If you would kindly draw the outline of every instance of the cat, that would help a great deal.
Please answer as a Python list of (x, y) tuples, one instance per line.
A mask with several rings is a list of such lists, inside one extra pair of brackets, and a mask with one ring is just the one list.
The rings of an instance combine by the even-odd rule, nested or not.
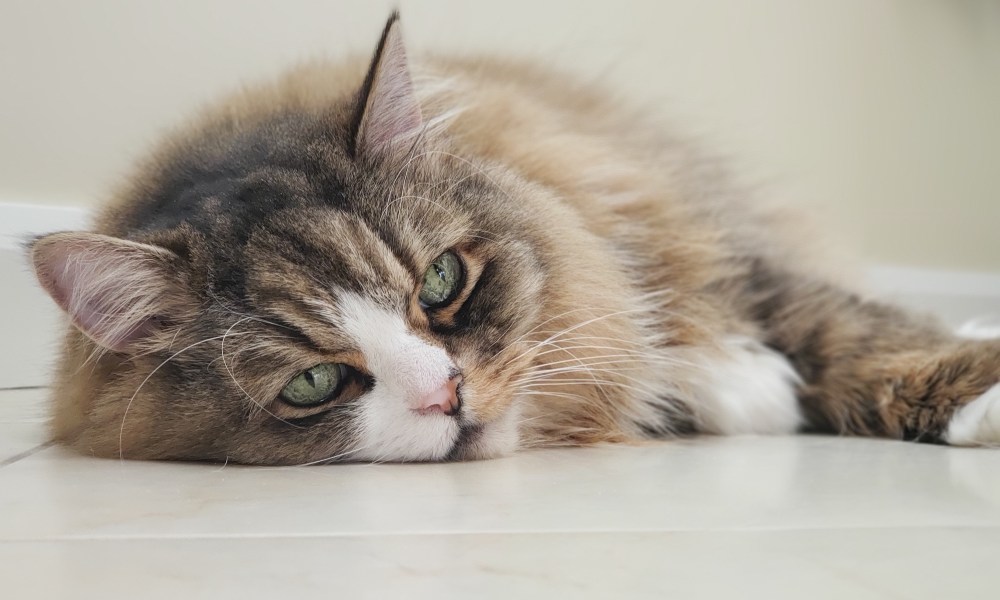
[(273, 83), (237, 93), (167, 138), (98, 216), (93, 231), (48, 233), (29, 242), (30, 261), (41, 285), (71, 320), (53, 385), (52, 437), (82, 453), (103, 457), (301, 465), (349, 461), (429, 461), (491, 458), (531, 447), (640, 442), (696, 434), (782, 434), (809, 431), (964, 445), (1000, 444), (1000, 340), (962, 341), (934, 322), (866, 297), (835, 281), (794, 234), (798, 225), (742, 196), (720, 169), (601, 91), (540, 67), (495, 59), (429, 58), (409, 63), (397, 14), (392, 14), (370, 61), (317, 62), (301, 66)]

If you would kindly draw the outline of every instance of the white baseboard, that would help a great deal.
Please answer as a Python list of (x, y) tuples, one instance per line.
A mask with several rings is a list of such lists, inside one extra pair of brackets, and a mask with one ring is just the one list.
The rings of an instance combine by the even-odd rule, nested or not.
[[(867, 270), (869, 285), (874, 292), (887, 300), (921, 312), (934, 314), (953, 327), (971, 335), (973, 330), (981, 332), (993, 328), (1000, 319), (1000, 273), (994, 273), (884, 265), (872, 265)], [(963, 327), (975, 319), (981, 323), (971, 329)]]
[(84, 229), (88, 226), (90, 211), (81, 207), (32, 205), (17, 203), (0, 203), (0, 249), (5, 250), (19, 249), (24, 242), (39, 234), (55, 231)]
[(1000, 272), (978, 272), (962, 270), (936, 269), (917, 267), (885, 265), (873, 265), (866, 270), (870, 284), (876, 291), (893, 293), (898, 292), (913, 294), (956, 294), (966, 296), (976, 296), (996, 298), (1000, 299)]
[[(4, 290), (0, 300), (0, 387), (45, 385), (47, 371), (54, 355), (62, 321), (52, 302), (38, 289), (23, 257), (22, 243), (37, 234), (62, 230), (86, 229), (90, 212), (83, 208), (67, 206), (37, 206), (0, 202), (0, 277)], [(1000, 317), (1000, 272), (989, 273), (883, 265), (874, 265), (867, 270), (871, 289), (891, 300), (915, 309), (936, 314), (955, 327), (979, 317)]]

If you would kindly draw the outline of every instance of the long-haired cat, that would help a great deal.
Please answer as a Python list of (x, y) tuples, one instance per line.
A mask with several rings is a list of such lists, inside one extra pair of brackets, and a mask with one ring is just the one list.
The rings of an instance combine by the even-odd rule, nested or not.
[(691, 434), (780, 434), (806, 430), (966, 445), (1000, 444), (1000, 341), (961, 341), (937, 325), (841, 288), (810, 263), (781, 220), (726, 189), (719, 171), (594, 89), (539, 68), (497, 60), (431, 59), (409, 62), (395, 15), (388, 22), (371, 62), (315, 63), (272, 83), (231, 97), (164, 142), (99, 216), (92, 232), (59, 232), (34, 239), (29, 253), (39, 281), (72, 321), (54, 383), (53, 437), (81, 452), (103, 457), (228, 460), (255, 464), (309, 464), (338, 461), (420, 461), (493, 457), (527, 447), (637, 441)]

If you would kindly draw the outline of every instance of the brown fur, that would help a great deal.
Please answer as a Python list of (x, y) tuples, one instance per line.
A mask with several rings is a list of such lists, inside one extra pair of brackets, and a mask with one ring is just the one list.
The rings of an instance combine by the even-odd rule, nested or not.
[[(158, 317), (156, 335), (125, 351), (105, 351), (77, 329), (70, 329), (54, 386), (53, 434), (65, 444), (99, 456), (233, 460), (250, 463), (307, 463), (335, 455), (354, 443), (350, 408), (365, 397), (360, 382), (344, 401), (343, 416), (328, 407), (304, 411), (273, 400), (294, 374), (319, 362), (345, 362), (365, 372), (366, 358), (312, 310), (318, 302), (335, 309), (339, 299), (316, 284), (317, 261), (330, 260), (329, 270), (350, 269), (359, 285), (404, 308), (407, 324), (422, 340), (442, 346), (462, 364), (478, 428), (498, 422), (516, 405), (521, 446), (624, 442), (707, 429), (698, 419), (695, 374), (724, 357), (727, 336), (744, 336), (783, 353), (804, 380), (799, 395), (809, 428), (840, 433), (938, 441), (954, 411), (995, 384), (1000, 374), (1000, 345), (958, 341), (939, 327), (844, 290), (814, 264), (789, 258), (806, 253), (782, 224), (783, 214), (757, 208), (727, 183), (722, 171), (641, 115), (629, 114), (611, 97), (557, 74), (520, 63), (428, 57), (410, 66), (427, 129), (416, 144), (400, 144), (377, 160), (351, 154), (350, 139), (366, 130), (355, 109), (365, 78), (365, 61), (316, 62), (296, 69), (275, 83), (245, 90), (213, 108), (165, 141), (103, 210), (93, 231), (168, 249), (178, 256), (188, 308)], [(143, 206), (173, 184), (178, 163), (218, 164), (242, 135), (266, 129), (277, 115), (308, 115), (312, 129), (302, 138), (275, 129), (266, 144), (289, 146), (347, 182), (354, 213), (332, 216), (322, 208), (294, 207), (269, 217), (271, 229), (253, 229), (246, 246), (245, 293), (239, 297), (216, 298), (211, 290), (223, 289), (218, 263), (231, 250), (215, 237), (239, 234), (225, 204), (204, 201), (200, 209), (214, 225), (206, 231), (185, 223), (156, 228), (142, 221)], [(428, 261), (447, 248), (458, 248), (471, 280), (454, 306), (430, 315), (406, 294)], [(502, 285), (508, 303), (494, 308), (497, 327), (482, 326), (474, 340), (447, 333), (489, 263), (510, 260)], [(246, 181), (298, 197), (316, 194), (316, 173), (274, 165), (244, 173)], [(452, 458), (489, 456), (494, 452), (472, 443)], [(321, 428), (292, 422), (315, 417), (329, 418)], [(209, 389), (189, 375), (227, 381)], [(283, 330), (283, 324), (309, 335), (302, 341)], [(579, 367), (546, 374), (544, 368)]]

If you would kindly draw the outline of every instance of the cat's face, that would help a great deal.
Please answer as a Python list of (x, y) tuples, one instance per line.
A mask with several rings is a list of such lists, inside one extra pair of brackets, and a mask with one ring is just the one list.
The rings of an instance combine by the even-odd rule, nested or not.
[[(430, 171), (423, 182), (414, 177), (398, 178), (395, 168), (372, 169), (342, 187), (342, 205), (336, 208), (310, 192), (295, 205), (279, 174), (271, 176), (266, 203), (287, 207), (247, 216), (216, 214), (201, 236), (192, 234), (186, 243), (192, 251), (190, 281), (204, 281), (212, 298), (171, 344), (175, 350), (216, 337), (174, 358), (145, 386), (150, 418), (181, 430), (200, 417), (209, 420), (216, 433), (212, 446), (243, 462), (308, 462), (330, 458), (349, 460), (420, 460), (497, 455), (516, 446), (516, 380), (530, 359), (527, 343), (517, 343), (537, 324), (546, 276), (529, 233), (534, 226), (513, 210), (503, 191), (472, 168), (425, 169), (445, 157), (425, 156), (413, 172)], [(229, 231), (249, 229), (246, 241), (235, 240)], [(240, 195), (241, 180), (219, 196)], [(184, 414), (176, 414), (174, 398), (183, 398)], [(144, 360), (140, 371), (156, 368), (158, 361)]]
[(517, 446), (519, 381), (533, 357), (529, 336), (541, 324), (547, 284), (545, 229), (531, 208), (539, 193), (499, 168), (473, 164), (419, 137), (424, 128), (406, 73), (398, 33), (390, 23), (361, 98), (359, 119), (352, 122), (350, 108), (321, 114), (278, 114), (246, 130), (235, 127), (207, 133), (182, 156), (176, 156), (125, 206), (114, 208), (107, 220), (116, 237), (83, 233), (54, 234), (36, 241), (32, 255), (40, 280), (81, 332), (106, 352), (101, 364), (115, 371), (95, 394), (86, 423), (95, 446), (114, 446), (125, 458), (212, 458), (250, 463), (295, 464), (340, 460), (432, 460), (494, 456)]
[[(171, 376), (166, 385), (179, 397), (195, 378), (208, 415), (228, 422), (229, 441), (222, 444), (234, 459), (306, 462), (336, 457), (349, 460), (432, 460), (450, 457), (492, 456), (516, 447), (516, 381), (530, 358), (520, 341), (537, 323), (546, 276), (529, 233), (535, 226), (516, 213), (503, 191), (471, 167), (425, 168), (448, 158), (428, 155), (403, 179), (393, 167), (369, 170), (343, 187), (343, 209), (305, 201), (305, 206), (274, 211), (257, 224), (245, 243), (220, 262), (216, 249), (210, 264), (217, 303), (199, 316), (199, 332), (224, 336)], [(226, 282), (219, 270), (223, 265), (239, 273)], [(269, 193), (286, 196), (276, 177)], [(222, 398), (228, 400), (228, 410), (217, 411)], [(412, 174), (428, 170), (425, 181)]]

